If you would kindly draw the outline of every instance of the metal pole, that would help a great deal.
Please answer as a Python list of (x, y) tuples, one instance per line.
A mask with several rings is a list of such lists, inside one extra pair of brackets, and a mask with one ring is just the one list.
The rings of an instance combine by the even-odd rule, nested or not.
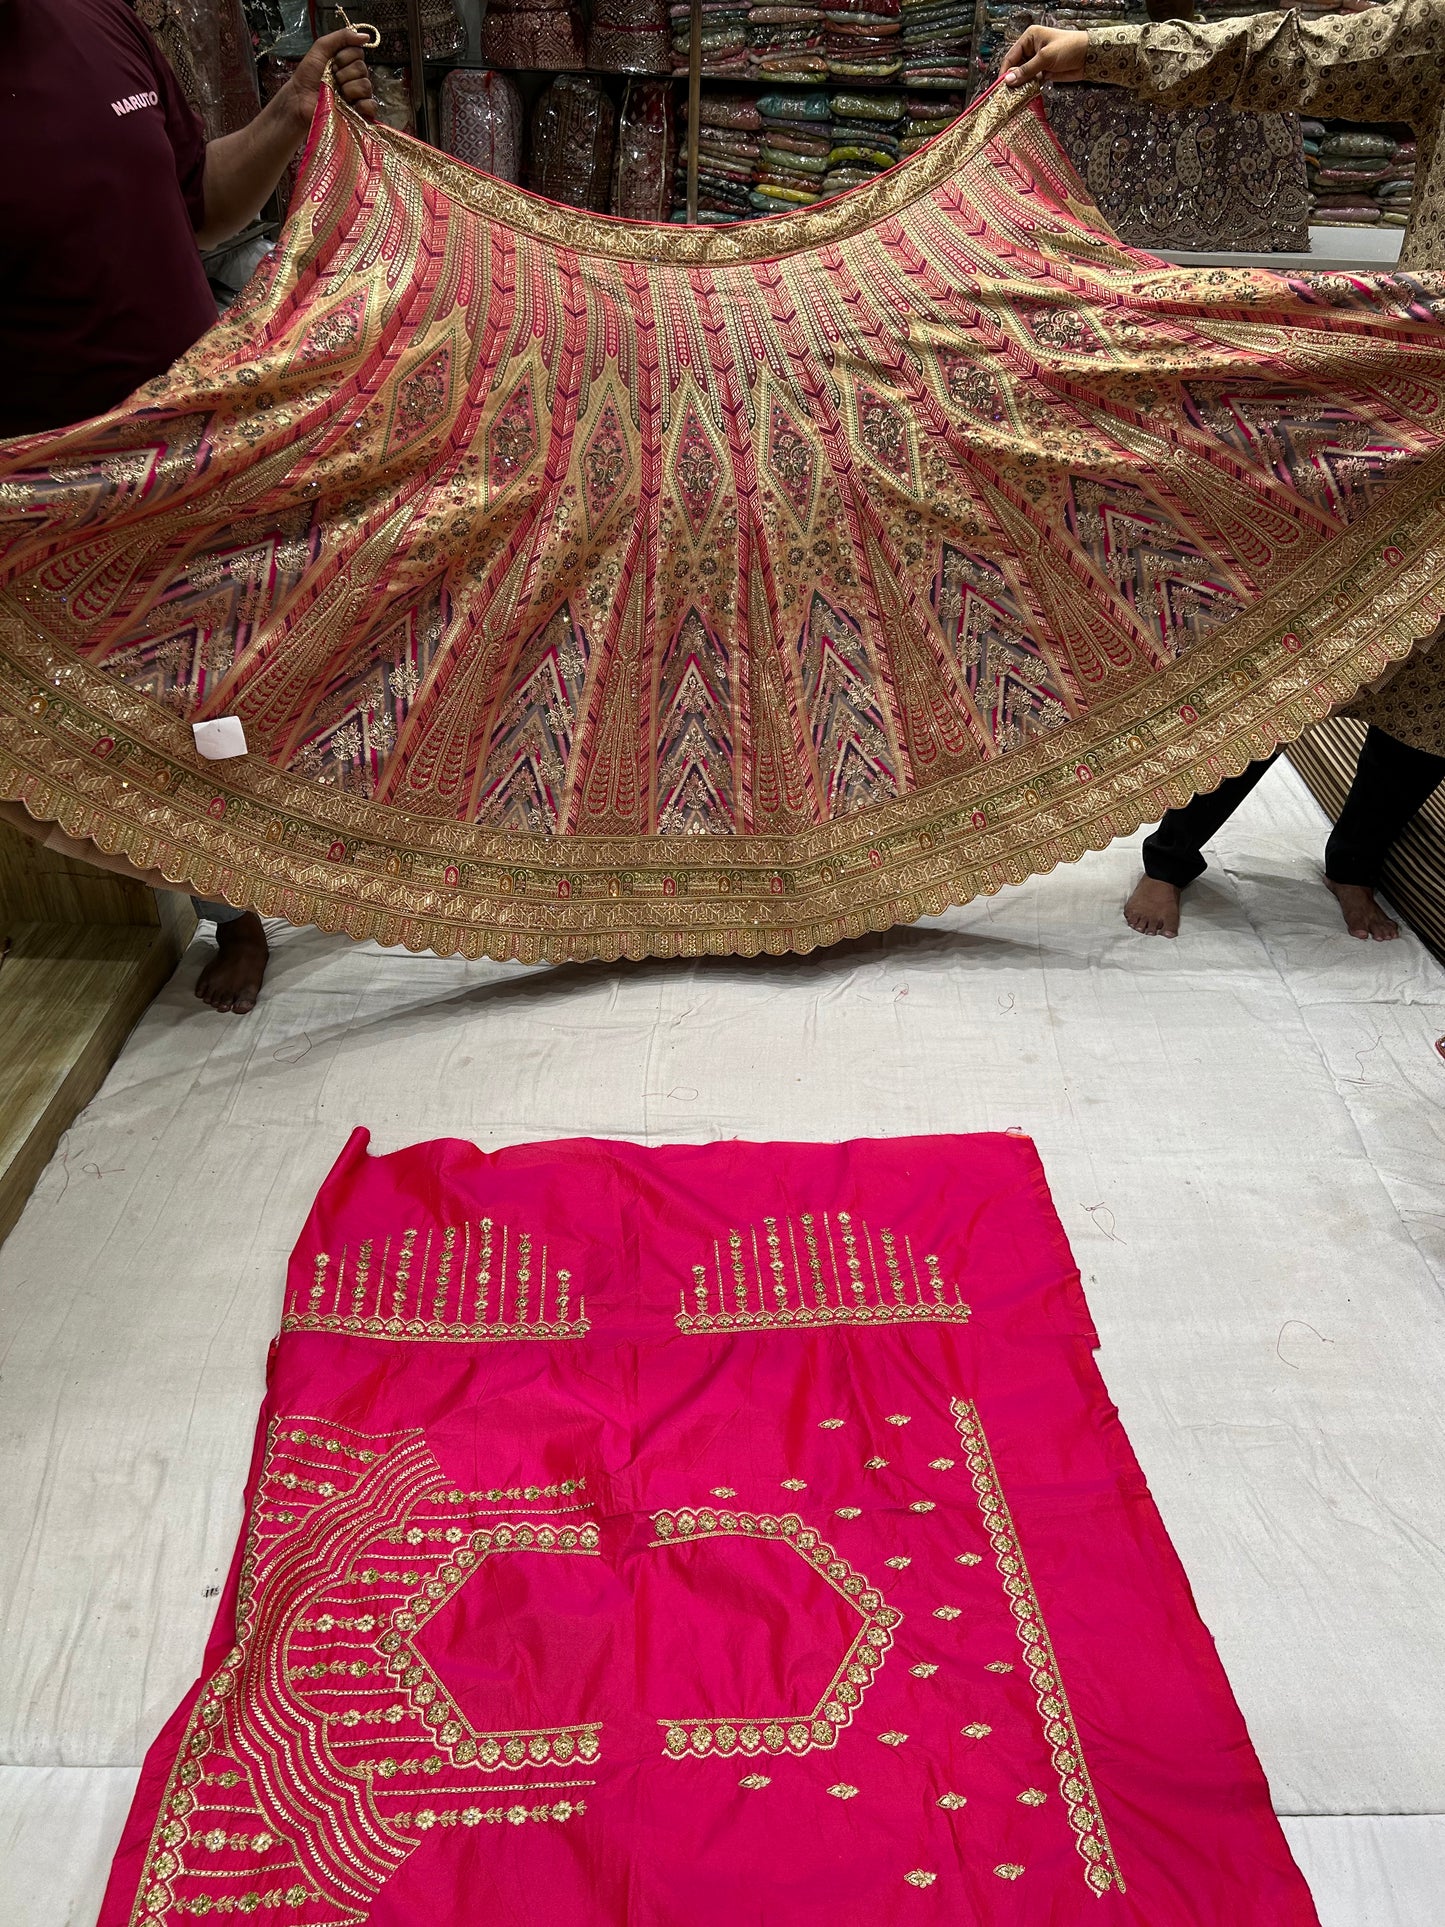
[(690, 225), (698, 222), (699, 135), (702, 49), (702, 0), (691, 0), (688, 84), (687, 184), (687, 220)]
[(414, 125), (421, 138), (431, 144), (433, 138), (424, 53), (424, 42), (420, 0), (407, 0), (407, 21), (414, 109)]

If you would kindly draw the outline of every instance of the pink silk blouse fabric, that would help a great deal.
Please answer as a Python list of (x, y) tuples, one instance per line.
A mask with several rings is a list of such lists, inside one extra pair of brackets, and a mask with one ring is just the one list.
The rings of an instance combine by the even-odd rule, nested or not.
[(292, 1259), (234, 1564), (198, 1681), (151, 1749), (112, 1875), (101, 1927), (239, 1915), (266, 1927), (507, 1922), (508, 1927), (974, 1927), (1305, 1927), (1317, 1918), (1270, 1809), (1266, 1786), (1213, 1647), (1092, 1358), (1097, 1339), (1034, 1147), (1015, 1136), (649, 1149), (585, 1140), (484, 1152), (449, 1139), (374, 1158), (358, 1129), (322, 1189)]

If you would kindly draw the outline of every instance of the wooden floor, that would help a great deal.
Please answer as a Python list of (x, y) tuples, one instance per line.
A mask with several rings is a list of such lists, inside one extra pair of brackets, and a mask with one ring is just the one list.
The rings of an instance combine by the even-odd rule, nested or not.
[(0, 1079), (0, 1240), (8, 1233), (64, 1132), (98, 1087), (130, 1031), (174, 968), (195, 924), (187, 899), (111, 876), (36, 845), (0, 824)]

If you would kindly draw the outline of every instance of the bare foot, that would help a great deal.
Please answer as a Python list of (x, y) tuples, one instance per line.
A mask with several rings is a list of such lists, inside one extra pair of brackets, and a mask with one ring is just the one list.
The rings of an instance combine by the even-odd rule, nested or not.
[(217, 954), (203, 969), (196, 985), (196, 996), (218, 1011), (246, 1015), (254, 1008), (262, 985), (269, 957), (269, 948), (262, 923), (255, 913), (245, 913), (241, 917), (216, 925)]
[(1385, 942), (1399, 937), (1399, 926), (1387, 916), (1377, 903), (1372, 889), (1362, 886), (1338, 884), (1326, 878), (1326, 885), (1340, 904), (1349, 933), (1358, 938)]
[(1142, 934), (1173, 938), (1177, 936), (1180, 922), (1181, 894), (1178, 886), (1146, 876), (1140, 880), (1124, 907), (1124, 916), (1131, 928)]

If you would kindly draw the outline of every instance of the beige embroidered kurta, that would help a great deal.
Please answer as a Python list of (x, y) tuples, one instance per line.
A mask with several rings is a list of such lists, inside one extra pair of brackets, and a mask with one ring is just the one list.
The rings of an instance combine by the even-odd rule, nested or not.
[[(1138, 27), (1106, 27), (1089, 31), (1085, 79), (1120, 86), (1165, 108), (1196, 108), (1218, 102), (1253, 111), (1294, 111), (1313, 116), (1371, 122), (1407, 122), (1415, 132), (1418, 151), (1414, 196), (1400, 256), (1402, 267), (1445, 270), (1445, 0), (1396, 0), (1391, 4), (1306, 22), (1295, 12), (1265, 14), (1208, 24), (1173, 21)], [(1353, 704), (1350, 711), (1415, 747), (1445, 756), (1445, 641), (1407, 663), (1382, 690)]]

